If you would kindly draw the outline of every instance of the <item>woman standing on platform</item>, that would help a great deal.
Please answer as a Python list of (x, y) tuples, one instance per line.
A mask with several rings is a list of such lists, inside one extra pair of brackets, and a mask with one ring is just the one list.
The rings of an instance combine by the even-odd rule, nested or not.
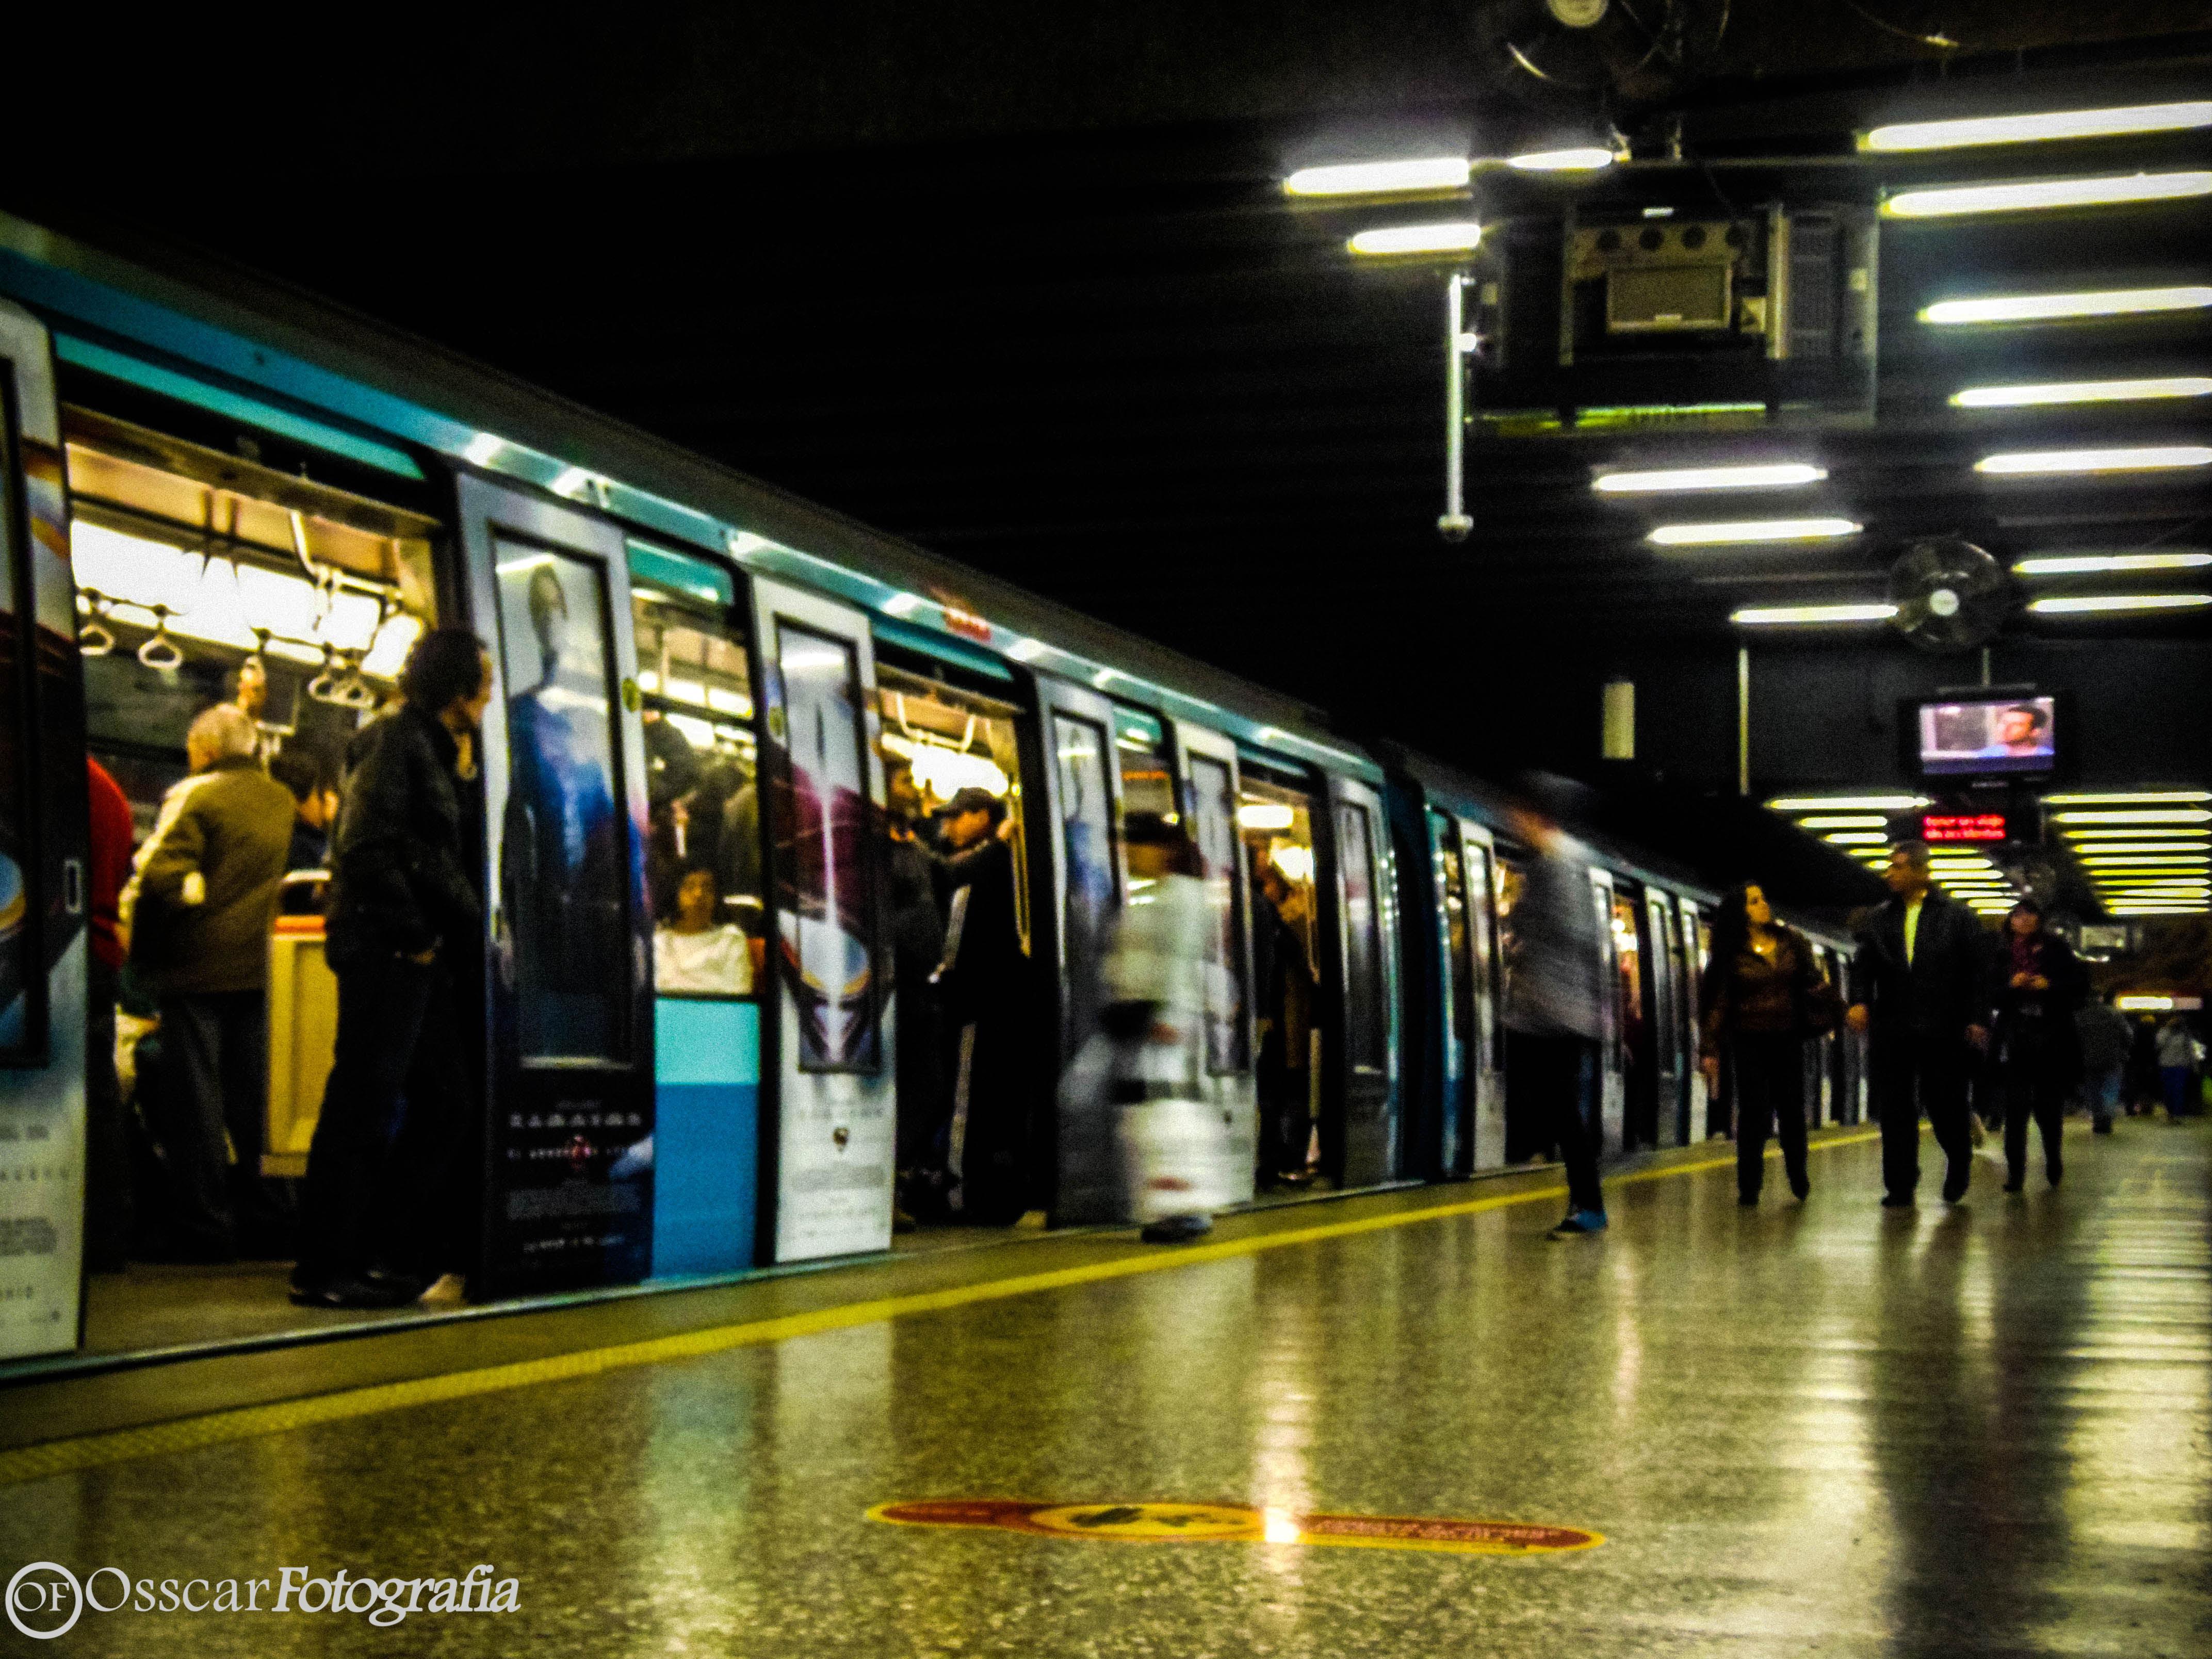
[(1996, 1072), (2003, 1111), (2008, 1194), (2021, 1191), (2026, 1174), (2028, 1121), (2033, 1117), (2042, 1139), (2047, 1180), (2052, 1188), (2059, 1184), (2063, 1173), (2062, 1131), (2067, 1098), (2082, 1072), (2081, 1049), (2075, 1018), (2086, 988), (2086, 974), (2066, 941), (2045, 929), (2039, 904), (2024, 898), (2008, 914), (2001, 951), (1994, 1021)]
[(1705, 1069), (1709, 1087), (1717, 1089), (1723, 1059), (1729, 1066), (1736, 1111), (1739, 1202), (1747, 1208), (1758, 1205), (1763, 1184), (1765, 1147), (1771, 1124), (1778, 1126), (1789, 1186), (1801, 1201), (1808, 1194), (1805, 1100), (1805, 1043), (1835, 1027), (1840, 1002), (1805, 939), (1777, 921), (1761, 885), (1753, 883), (1736, 886), (1724, 896), (1716, 918), (1711, 953), (1702, 987)]

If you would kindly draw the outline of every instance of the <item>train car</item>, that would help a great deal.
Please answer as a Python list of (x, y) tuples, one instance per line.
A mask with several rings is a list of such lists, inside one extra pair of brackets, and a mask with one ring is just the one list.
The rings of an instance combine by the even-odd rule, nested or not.
[[(1116, 910), (1137, 893), (1121, 832), (1134, 812), (1180, 822), (1195, 842), (1212, 912), (1201, 1094), (1228, 1128), (1243, 1201), (1470, 1175), (1545, 1155), (1539, 1130), (1514, 1115), (1501, 1017), (1515, 866), (1500, 794), (1413, 757), (1383, 762), (1335, 734), (1322, 714), (958, 567), (541, 392), (214, 263), (0, 218), (9, 669), (0, 716), (0, 878), (7, 886), (0, 1123), (14, 1294), (0, 1305), (0, 1362), (282, 1332), (281, 1280), (217, 1268), (165, 1281), (165, 1316), (86, 1288), (87, 1206), (131, 1170), (157, 1191), (172, 1073), (153, 999), (124, 976), (116, 1046), (129, 1105), (86, 1097), (88, 977), (86, 759), (119, 784), (142, 842), (186, 771), (184, 730), (200, 709), (227, 700), (252, 714), (264, 756), (309, 756), (336, 775), (424, 629), (465, 626), (487, 645), (493, 674), (474, 825), (485, 915), (481, 938), (452, 943), (457, 1012), (483, 1103), (444, 1214), (473, 1300), (675, 1282), (885, 1251), (901, 1226), (1091, 1224), (1123, 1215), (1110, 1124), (1084, 1082), (1099, 955)], [(1610, 1015), (1602, 1112), (1608, 1153), (1698, 1139), (1693, 956), (1706, 890), (1601, 848), (1593, 879)], [(301, 1176), (332, 1054), (337, 997), (307, 868), (267, 941), (266, 1112), (229, 1127), (234, 1184)], [(966, 898), (917, 928), (936, 867), (912, 850), (916, 826), (971, 821)], [(934, 1159), (935, 1185), (902, 1187), (901, 1170)]]

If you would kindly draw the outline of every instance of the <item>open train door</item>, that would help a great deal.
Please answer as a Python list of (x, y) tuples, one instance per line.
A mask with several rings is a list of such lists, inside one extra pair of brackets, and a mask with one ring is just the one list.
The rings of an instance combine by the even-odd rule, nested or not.
[(1340, 1101), (1340, 1180), (1346, 1188), (1374, 1186), (1399, 1175), (1398, 942), (1393, 866), (1380, 794), (1366, 782), (1328, 773), (1339, 979), (1335, 1067)]
[(1498, 940), (1496, 850), (1490, 830), (1464, 818), (1459, 821), (1466, 879), (1474, 1025), (1468, 1079), (1473, 1094), (1471, 1169), (1475, 1171), (1500, 1168), (1506, 1163), (1505, 1073), (1502, 962)]
[(1686, 896), (1676, 900), (1684, 968), (1683, 989), (1686, 1081), (1684, 1116), (1680, 1127), (1681, 1145), (1694, 1145), (1706, 1138), (1710, 1093), (1701, 1065), (1704, 1058), (1702, 987), (1704, 968), (1703, 926), (1698, 903)]
[[(1114, 706), (1096, 691), (1041, 675), (1036, 681), (1050, 834), (1041, 837), (1044, 866), (1050, 872), (1052, 936), (1058, 941), (1060, 1059), (1063, 1073), (1097, 1030), (1099, 973), (1126, 876), (1121, 845), (1121, 786)], [(1125, 1218), (1128, 1206), (1115, 1144), (1115, 1121), (1102, 1091), (1079, 1086), (1060, 1091), (1057, 1119), (1057, 1183), (1050, 1215), (1054, 1224), (1109, 1222)]]
[(1186, 828), (1198, 848), (1216, 926), (1209, 936), (1206, 1012), (1202, 1057), (1201, 1101), (1220, 1110), (1228, 1134), (1232, 1201), (1249, 1201), (1254, 1195), (1258, 1146), (1258, 1098), (1255, 1073), (1249, 918), (1252, 913), (1249, 879), (1237, 822), (1240, 792), (1239, 761), (1233, 741), (1221, 734), (1182, 720), (1174, 723)]
[(781, 1262), (886, 1249), (890, 1245), (896, 1153), (895, 1030), (888, 981), (880, 823), (885, 793), (872, 636), (865, 613), (805, 592), (757, 578), (753, 590), (764, 726), (760, 775), (774, 1014), (767, 1016), (778, 1105), (765, 1157), (775, 1169), (771, 1260)]
[(1601, 1152), (1616, 1155), (1626, 1148), (1626, 1018), (1620, 959), (1613, 927), (1614, 883), (1610, 872), (1594, 868), (1589, 872), (1595, 921), (1601, 1024), (1598, 1047), (1598, 1086), (1595, 1103)]
[(1651, 956), (1649, 981), (1652, 1004), (1648, 1014), (1651, 1024), (1656, 1079), (1655, 1146), (1685, 1145), (1685, 1103), (1688, 1069), (1684, 1029), (1686, 965), (1673, 897), (1662, 890), (1647, 884), (1645, 900)]
[[(85, 1053), (88, 948), (86, 934), (87, 805), (82, 684), (70, 563), (64, 465), (47, 331), (28, 313), (0, 301), (0, 1237), (5, 1237), (6, 1293), (0, 1297), (0, 1361), (69, 1350), (81, 1345), (88, 1138)], [(122, 1178), (122, 1146), (111, 1148), (115, 1177)]]
[(647, 794), (625, 539), (620, 527), (598, 514), (479, 476), (462, 474), (457, 489), (472, 624), (493, 659), (493, 699), (483, 725), (484, 820), (489, 875), (490, 1033), (481, 1279), (483, 1293), (495, 1296), (637, 1281), (650, 1272), (654, 1088), (650, 923), (643, 883)]

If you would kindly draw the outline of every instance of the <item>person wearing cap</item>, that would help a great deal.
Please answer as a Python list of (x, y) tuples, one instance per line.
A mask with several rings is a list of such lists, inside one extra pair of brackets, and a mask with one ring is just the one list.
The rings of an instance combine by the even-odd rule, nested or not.
[(951, 1117), (945, 1164), (949, 1202), (968, 1220), (989, 1224), (1010, 1224), (1024, 1212), (1024, 1116), (1020, 1102), (1024, 1035), (1020, 1018), (1024, 958), (1017, 921), (1012, 830), (1005, 802), (978, 787), (959, 789), (941, 814), (942, 854), (937, 878), (946, 917), (944, 949), (933, 981), (939, 989), (951, 1043)]

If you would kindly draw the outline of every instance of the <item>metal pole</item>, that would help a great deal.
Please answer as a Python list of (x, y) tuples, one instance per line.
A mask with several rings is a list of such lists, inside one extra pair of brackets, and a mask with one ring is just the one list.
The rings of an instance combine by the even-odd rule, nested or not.
[(1738, 785), (1740, 796), (1748, 797), (1751, 788), (1750, 732), (1750, 661), (1747, 646), (1739, 646), (1737, 663), (1738, 720), (1737, 724), (1738, 757)]
[(1465, 273), (1455, 271), (1448, 275), (1446, 289), (1445, 461), (1445, 511), (1437, 522), (1438, 534), (1450, 541), (1463, 540), (1471, 533), (1473, 522), (1466, 510), (1464, 465), (1466, 354), (1463, 349)]

